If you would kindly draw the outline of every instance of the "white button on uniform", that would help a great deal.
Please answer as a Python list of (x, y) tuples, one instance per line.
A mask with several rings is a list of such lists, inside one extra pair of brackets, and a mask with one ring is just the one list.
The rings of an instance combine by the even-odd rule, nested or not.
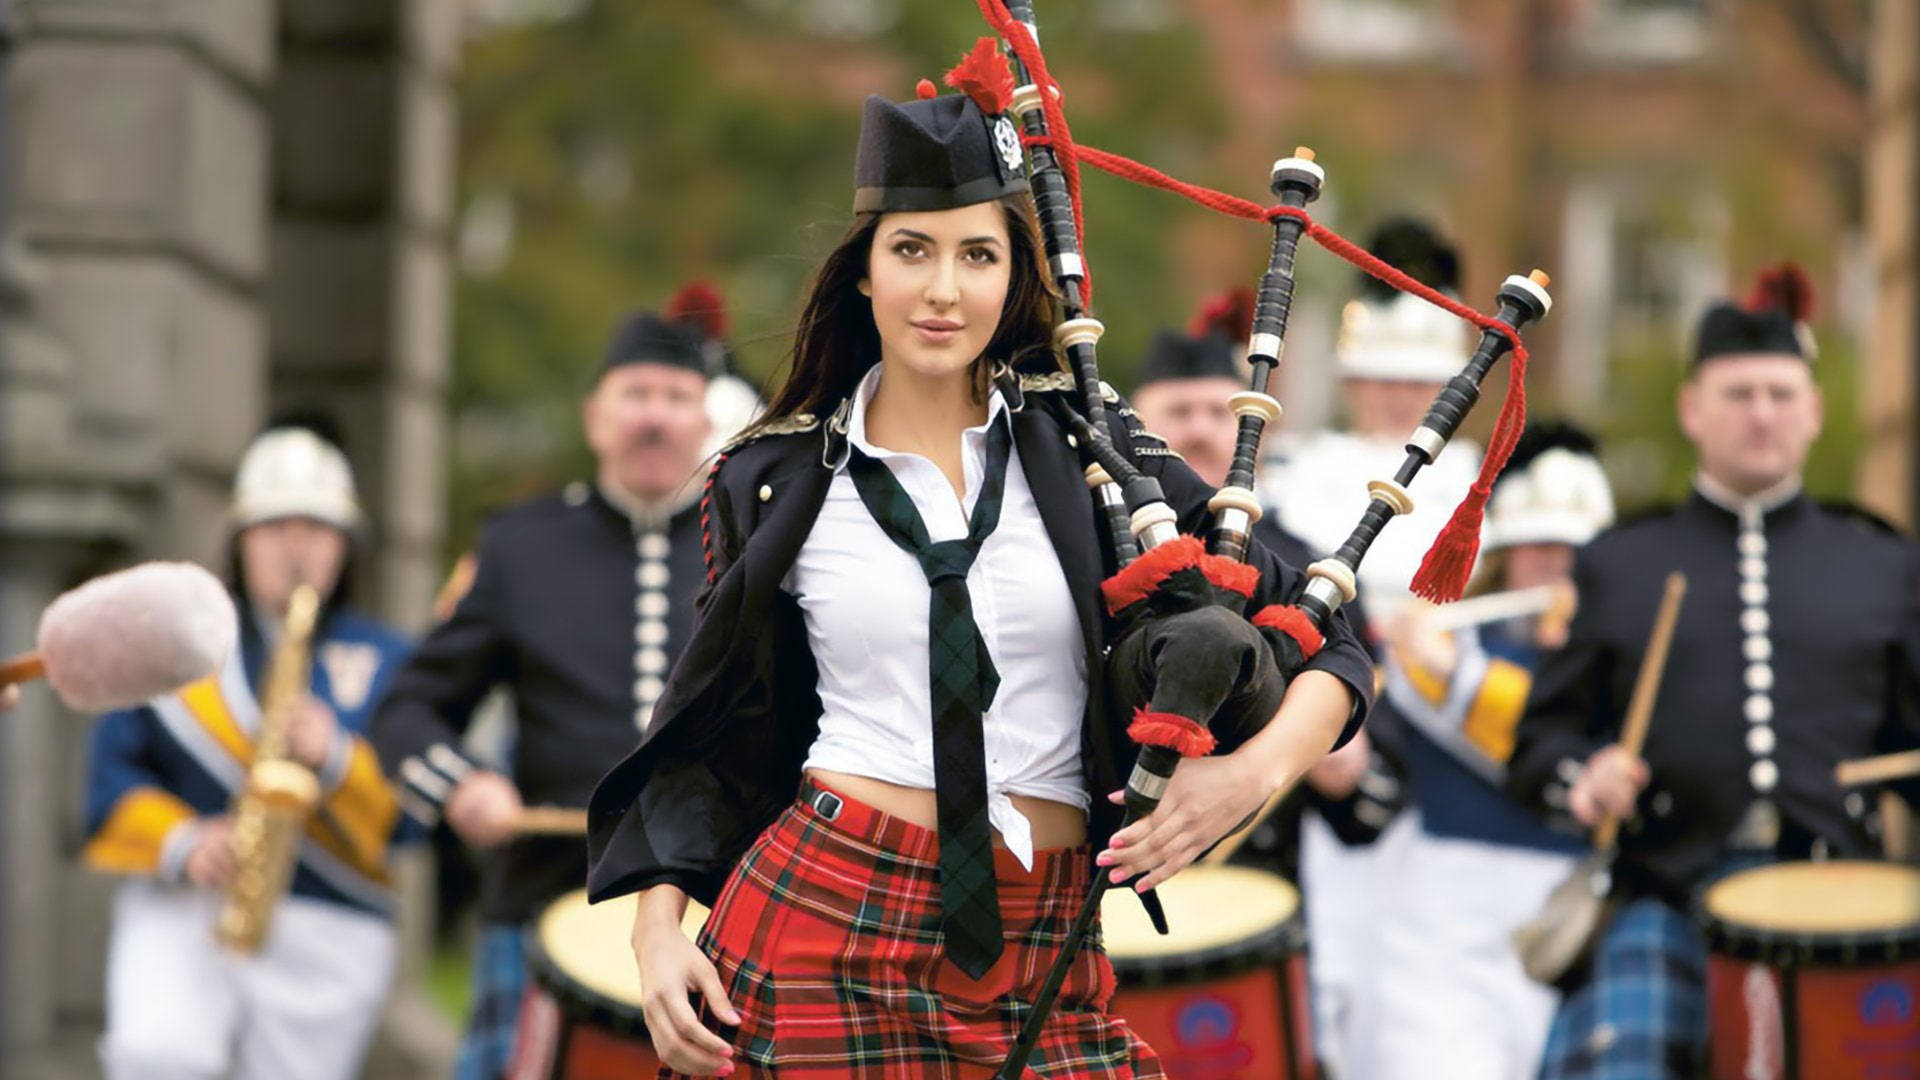
[(659, 675), (665, 673), (667, 664), (666, 654), (663, 650), (653, 647), (640, 649), (636, 658), (637, 668), (643, 675)]
[(636, 625), (636, 640), (639, 645), (646, 646), (662, 646), (666, 643), (667, 635), (667, 628), (664, 623), (654, 620), (644, 620)]
[(637, 730), (645, 732), (649, 726), (653, 710), (652, 704), (643, 704), (634, 711), (634, 725)]
[(637, 599), (636, 606), (636, 613), (642, 618), (664, 618), (668, 611), (668, 600), (664, 594), (656, 591), (648, 591), (640, 594)]
[(1763, 757), (1771, 754), (1775, 748), (1776, 738), (1772, 728), (1764, 724), (1755, 724), (1748, 729), (1746, 740), (1747, 747), (1750, 753), (1757, 757)]
[(1768, 614), (1763, 608), (1747, 608), (1741, 614), (1740, 619), (1742, 630), (1746, 633), (1752, 635), (1758, 635), (1767, 633), (1770, 626), (1770, 619)]
[(1774, 675), (1770, 666), (1763, 663), (1749, 665), (1745, 673), (1745, 681), (1749, 690), (1759, 693), (1770, 691), (1774, 682)]
[(1767, 553), (1768, 545), (1764, 535), (1756, 531), (1745, 531), (1738, 537), (1738, 549), (1741, 555), (1749, 557), (1762, 557)]
[(640, 563), (637, 572), (637, 581), (642, 588), (657, 589), (665, 587), (668, 581), (668, 570), (663, 563), (655, 561), (649, 561)]
[(668, 540), (664, 534), (656, 532), (647, 532), (640, 537), (638, 543), (638, 552), (643, 558), (654, 559), (664, 559), (668, 554), (670, 545)]
[(636, 684), (637, 696), (641, 702), (651, 703), (657, 701), (664, 688), (664, 683), (662, 679), (652, 676), (640, 678)]
[(1773, 706), (1770, 698), (1763, 694), (1753, 694), (1746, 699), (1744, 706), (1744, 713), (1747, 720), (1751, 723), (1759, 724), (1770, 722), (1773, 716)]
[(1757, 792), (1764, 794), (1770, 792), (1776, 786), (1778, 779), (1778, 768), (1771, 759), (1761, 759), (1753, 763), (1749, 772), (1750, 783)]
[(1844, 806), (1847, 812), (1851, 817), (1858, 818), (1864, 814), (1866, 807), (1865, 798), (1858, 792), (1851, 792), (1844, 798)]
[(1745, 557), (1740, 560), (1739, 571), (1742, 578), (1749, 580), (1762, 580), (1766, 577), (1767, 565), (1763, 559), (1752, 557)]
[(1742, 583), (1739, 591), (1742, 602), (1751, 607), (1759, 607), (1766, 604), (1768, 597), (1768, 588), (1763, 582), (1750, 580)]
[(1771, 645), (1769, 639), (1761, 634), (1745, 638), (1743, 642), (1743, 652), (1746, 659), (1751, 662), (1758, 663), (1769, 661), (1771, 657)]
[(764, 503), (770, 501), (773, 495), (773, 488), (769, 485), (762, 485), (758, 491), (758, 500)]

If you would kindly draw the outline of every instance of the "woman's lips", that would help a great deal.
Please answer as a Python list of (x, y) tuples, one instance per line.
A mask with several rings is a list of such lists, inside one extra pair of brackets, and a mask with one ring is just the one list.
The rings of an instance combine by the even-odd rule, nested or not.
[(924, 320), (911, 323), (919, 338), (925, 343), (931, 345), (943, 345), (952, 342), (959, 334), (963, 328), (962, 324), (944, 320)]

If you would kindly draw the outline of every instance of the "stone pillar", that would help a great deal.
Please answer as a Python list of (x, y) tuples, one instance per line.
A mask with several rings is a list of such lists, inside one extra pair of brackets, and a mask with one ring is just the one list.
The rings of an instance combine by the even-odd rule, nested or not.
[(1875, 293), (1860, 404), (1866, 441), (1858, 478), (1860, 501), (1910, 529), (1920, 522), (1920, 444), (1914, 429), (1920, 421), (1920, 5), (1905, 3), (1876, 4), (1872, 40), (1869, 128), (1866, 152), (1866, 212), (1869, 249)]
[[(255, 0), (14, 0), (8, 13), (16, 50), (4, 86), (9, 142), (8, 206), (0, 230), (0, 615), (0, 654), (27, 648), (39, 609), (62, 588), (118, 562), (160, 556), (211, 560), (219, 549), (228, 476), (264, 405), (268, 119), (264, 103), (274, 64), (272, 8)], [(37, 689), (0, 726), (5, 773), (0, 776), (0, 827), (7, 833), (0, 873), (0, 974), (7, 1002), (0, 1037), (0, 1073), (32, 1077), (49, 1056), (63, 1018), (97, 1028), (107, 883), (77, 870), (80, 765), (89, 725)]]

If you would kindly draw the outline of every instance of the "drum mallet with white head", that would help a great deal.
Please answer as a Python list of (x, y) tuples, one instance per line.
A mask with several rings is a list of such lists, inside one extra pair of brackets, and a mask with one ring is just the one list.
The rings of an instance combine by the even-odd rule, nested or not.
[(59, 596), (41, 615), (36, 650), (0, 662), (0, 689), (44, 676), (62, 702), (73, 711), (95, 713), (132, 706), (216, 673), (236, 644), (237, 624), (232, 603), (218, 579), (200, 566), (174, 562), (151, 562), (91, 580)]

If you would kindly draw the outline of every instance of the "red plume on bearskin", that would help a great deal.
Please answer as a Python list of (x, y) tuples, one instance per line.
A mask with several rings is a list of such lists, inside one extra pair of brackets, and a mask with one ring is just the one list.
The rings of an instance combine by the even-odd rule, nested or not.
[(1015, 85), (1011, 69), (995, 38), (982, 36), (971, 51), (953, 68), (944, 75), (945, 84), (969, 95), (987, 116), (1003, 115), (1011, 105)]
[(1186, 328), (1191, 337), (1200, 337), (1211, 331), (1219, 333), (1230, 342), (1244, 342), (1251, 336), (1255, 313), (1256, 297), (1252, 288), (1236, 287), (1206, 299)]
[(1755, 284), (1744, 305), (1749, 312), (1778, 311), (1797, 323), (1808, 321), (1813, 309), (1814, 295), (1809, 277), (1797, 263), (1786, 261), (1764, 269), (1757, 275)]
[(699, 328), (709, 340), (723, 340), (727, 330), (728, 318), (723, 298), (709, 281), (697, 280), (687, 284), (672, 297), (666, 306), (665, 315), (669, 320), (688, 323)]

